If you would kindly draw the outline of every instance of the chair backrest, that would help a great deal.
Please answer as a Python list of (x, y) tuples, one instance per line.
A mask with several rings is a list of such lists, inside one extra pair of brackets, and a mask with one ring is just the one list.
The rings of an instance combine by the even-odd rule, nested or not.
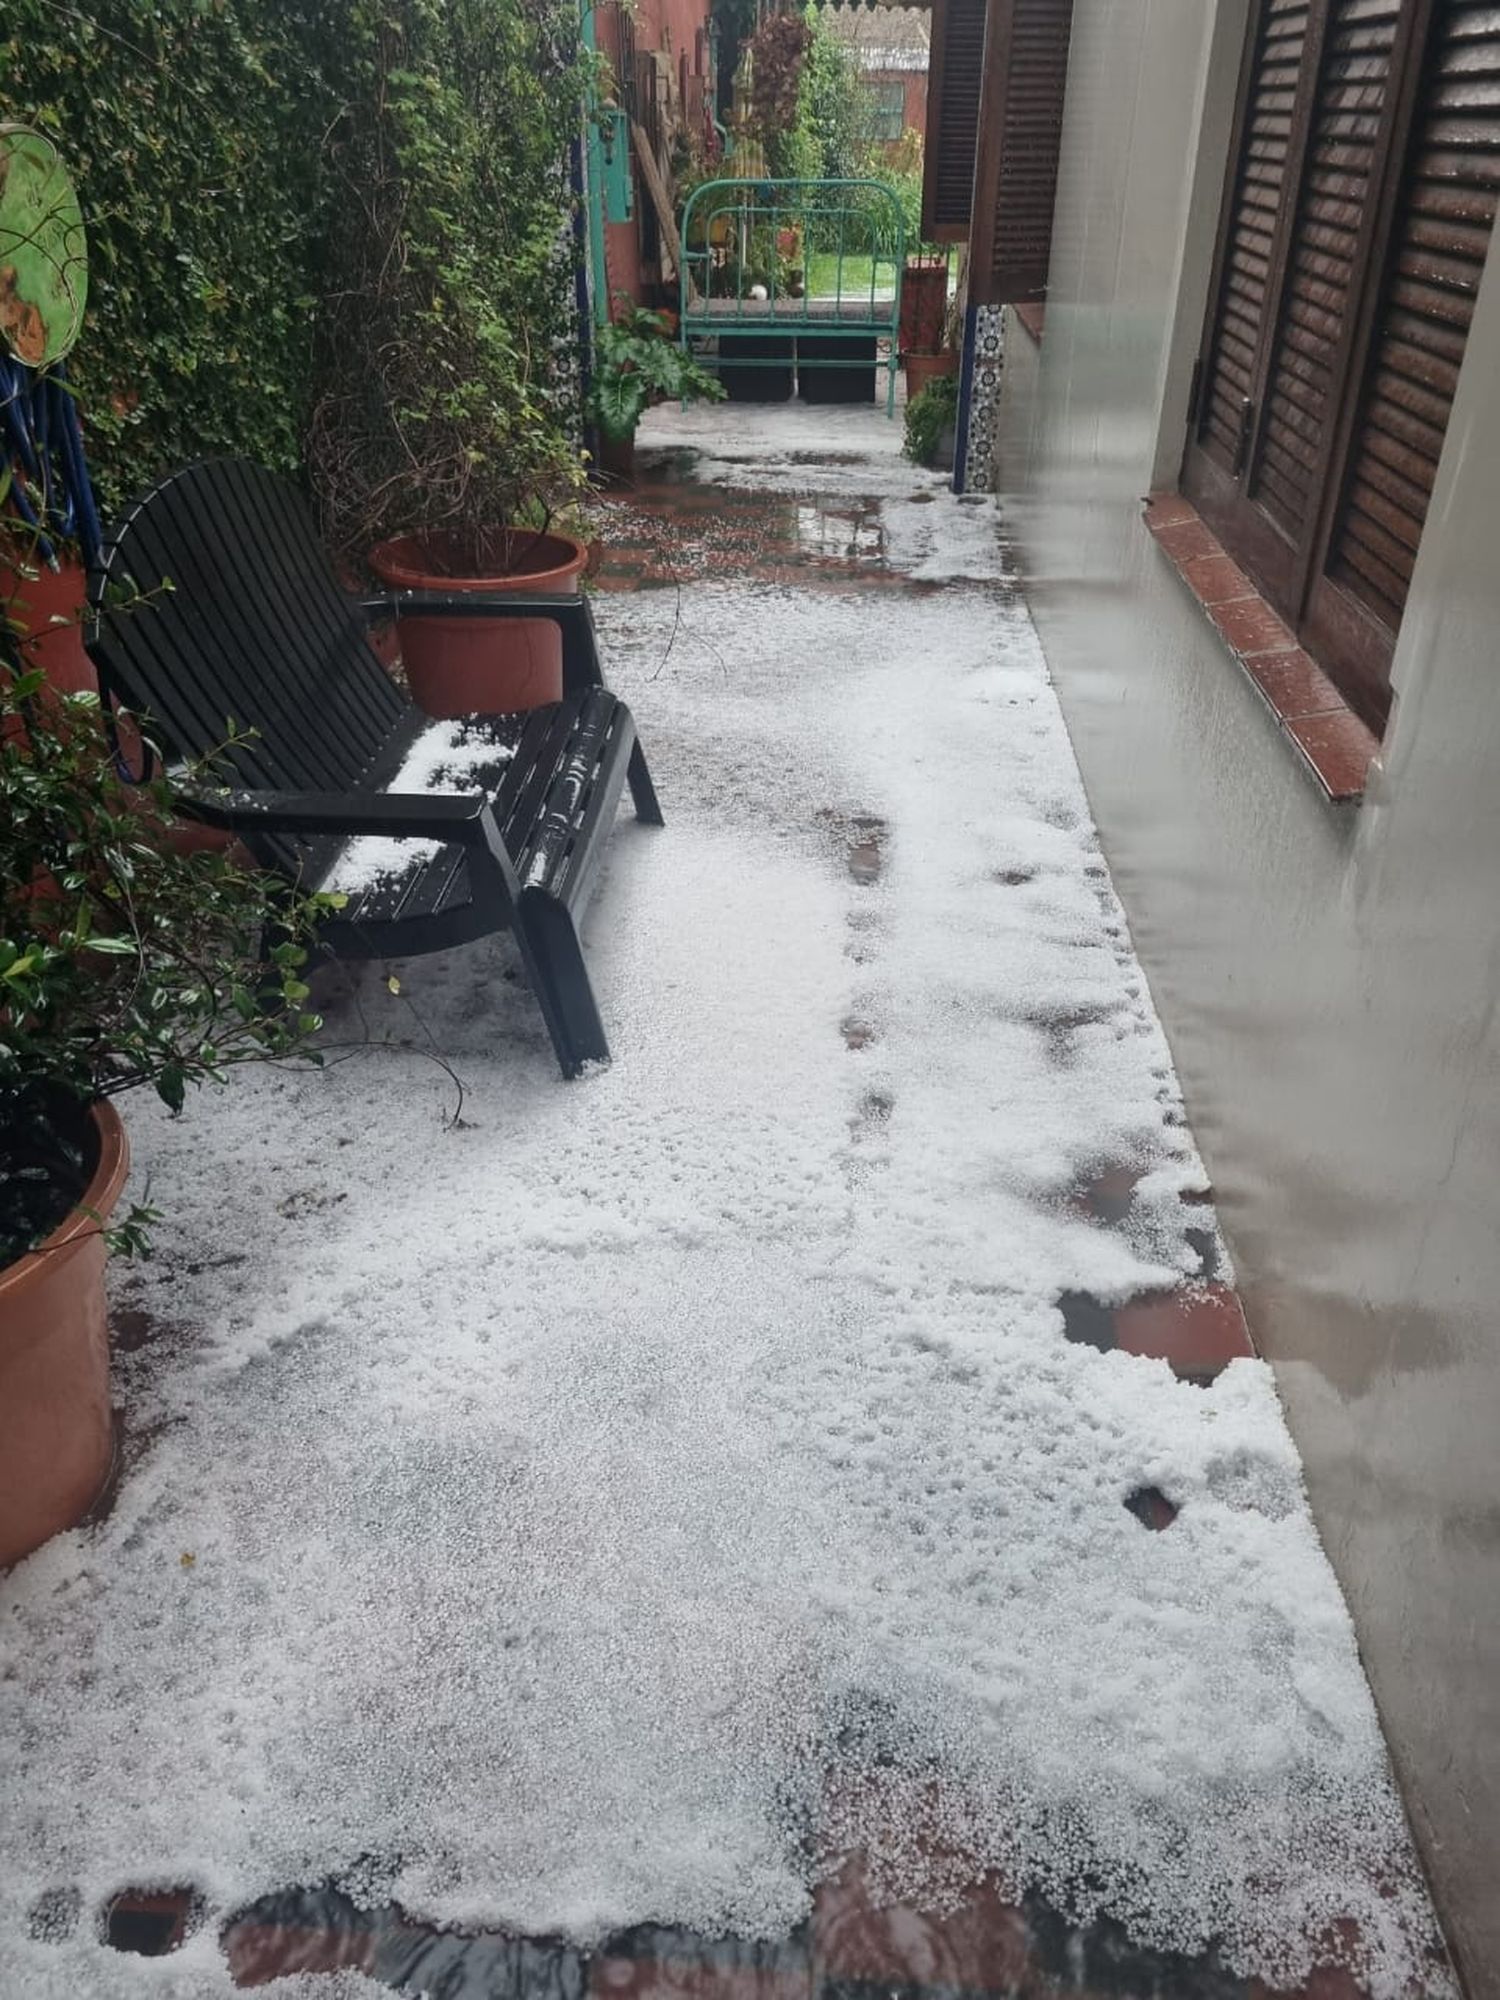
[(148, 720), (170, 754), (195, 759), (222, 745), (229, 725), (257, 732), (224, 760), (237, 781), (253, 787), (347, 792), (369, 776), (407, 704), (369, 647), (359, 606), (339, 584), (305, 500), (290, 483), (243, 459), (204, 460), (163, 480), (129, 510), (107, 543), (91, 582), (87, 645), (105, 692)]

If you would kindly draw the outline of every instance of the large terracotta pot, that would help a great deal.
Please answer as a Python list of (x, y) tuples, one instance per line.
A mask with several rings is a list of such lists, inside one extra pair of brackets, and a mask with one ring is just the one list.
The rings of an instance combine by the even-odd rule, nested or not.
[(951, 351), (930, 354), (912, 353), (906, 356), (904, 362), (908, 401), (913, 400), (932, 380), (956, 374), (958, 367), (958, 355)]
[(39, 1248), (0, 1270), (0, 1567), (14, 1562), (84, 1516), (105, 1489), (112, 1468), (114, 1445), (109, 1383), (109, 1351), (104, 1275), (107, 1255), (100, 1228), (114, 1208), (126, 1178), (129, 1157), (124, 1128), (112, 1106), (100, 1102), (90, 1113), (99, 1157), (79, 1205)]
[[(82, 629), (86, 594), (86, 572), (73, 557), (64, 557), (55, 571), (20, 550), (12, 538), (0, 534), (0, 605), (21, 627), (20, 648), (23, 670), (41, 667), (50, 685), (61, 692), (96, 691), (98, 681), (83, 646)], [(34, 576), (21, 574), (23, 566), (38, 571)]]
[[(563, 691), (561, 629), (549, 620), (413, 616), (397, 621), (401, 655), (414, 701), (430, 715), (442, 718), (526, 710), (559, 700)], [(574, 594), (588, 559), (588, 549), (571, 537), (555, 533), (518, 536), (515, 540), (524, 565), (501, 574), (464, 575), (456, 538), (440, 534), (402, 536), (388, 540), (371, 551), (369, 562), (380, 580), (393, 589), (562, 596)]]

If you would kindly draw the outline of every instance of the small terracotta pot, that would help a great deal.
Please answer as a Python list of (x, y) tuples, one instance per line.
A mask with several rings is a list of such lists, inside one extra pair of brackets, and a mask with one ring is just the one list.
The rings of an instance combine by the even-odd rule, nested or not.
[[(526, 711), (561, 699), (563, 685), (561, 631), (552, 621), (418, 616), (398, 619), (401, 656), (414, 701), (432, 717), (447, 718)], [(391, 589), (572, 596), (587, 562), (587, 548), (566, 534), (517, 535), (525, 566), (500, 575), (461, 574), (456, 538), (439, 534), (399, 536), (378, 545), (369, 556), (371, 568)]]
[(950, 350), (932, 354), (912, 353), (905, 356), (904, 361), (908, 401), (913, 400), (932, 380), (953, 375), (958, 371), (958, 355)]
[(101, 1101), (90, 1113), (99, 1159), (78, 1206), (39, 1248), (0, 1270), (0, 1566), (10, 1565), (86, 1514), (104, 1490), (112, 1468), (114, 1443), (109, 1384), (109, 1350), (104, 1274), (107, 1254), (100, 1228), (116, 1204), (128, 1171), (129, 1153), (124, 1129), (113, 1107)]

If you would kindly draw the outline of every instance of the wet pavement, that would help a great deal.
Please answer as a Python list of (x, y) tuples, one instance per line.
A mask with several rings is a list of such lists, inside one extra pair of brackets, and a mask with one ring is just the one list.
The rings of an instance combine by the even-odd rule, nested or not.
[[(1074, 1927), (1034, 1896), (1014, 1899), (994, 1880), (977, 1880), (933, 1911), (883, 1903), (861, 1859), (828, 1851), (824, 1828), (808, 1827), (809, 1853), (824, 1855), (811, 1918), (784, 1941), (717, 1939), (647, 1926), (610, 1937), (588, 1952), (554, 1939), (433, 1929), (388, 1902), (362, 1908), (338, 1886), (288, 1887), (232, 1914), (217, 1935), (234, 1982), (249, 1989), (285, 1975), (355, 1969), (396, 1991), (460, 2000), (784, 2000), (955, 2000), (962, 1995), (1031, 2000), (1067, 1995), (1129, 2000), (1272, 2000), (1270, 1989), (1226, 1972), (1213, 1949), (1193, 1957), (1141, 1948), (1110, 1920)], [(716, 574), (805, 587), (930, 591), (943, 585), (915, 582), (887, 559), (880, 500), (703, 487), (684, 481), (689, 459), (664, 454), (646, 462), (635, 490), (604, 495), (598, 508), (606, 552), (594, 582), (603, 591), (662, 589)], [(1183, 1381), (1206, 1385), (1235, 1357), (1253, 1353), (1237, 1294), (1223, 1279), (1220, 1242), (1207, 1195), (1183, 1198), (1182, 1237), (1197, 1257), (1197, 1275), (1175, 1288), (1112, 1306), (1079, 1292), (1060, 1300), (1068, 1339), (1166, 1361)], [(117, 1951), (152, 1957), (171, 1954), (209, 1921), (197, 1890), (127, 1889), (93, 1912), (63, 1889), (33, 1910), (33, 1935), (65, 1937), (92, 1924)], [(1125, 1159), (1106, 1166), (1064, 1197), (1068, 1211), (1104, 1231), (1127, 1226), (1138, 1171)], [(829, 825), (857, 885), (879, 881), (885, 828), (876, 818)], [(1144, 1533), (1170, 1533), (1178, 1509), (1170, 1494), (1149, 1485), (1124, 1501)], [(1308, 2000), (1359, 2000), (1362, 1988), (1331, 1965), (1296, 1990)], [(127, 1310), (117, 1330), (124, 1345), (142, 1345), (154, 1335), (149, 1320)], [(871, 1024), (851, 1016), (842, 1032), (856, 1054), (875, 1036)], [(1080, 1021), (1046, 1023), (1061, 1063)], [(962, 1856), (944, 1856), (946, 1881), (963, 1878)], [(1445, 1967), (1434, 1963), (1432, 1994), (1449, 1991)], [(870, 1100), (860, 1114), (878, 1125), (882, 1106)], [(1028, 878), (1020, 871), (1003, 883), (1021, 891)], [(1349, 1941), (1329, 1939), (1332, 1960)]]
[[(234, 1915), (220, 1933), (222, 1947), (237, 1984), (249, 1989), (288, 1975), (355, 1969), (399, 1991), (448, 2000), (740, 2000), (954, 2000), (960, 1995), (992, 1996), (992, 2000), (1052, 2000), (1052, 1996), (1095, 1996), (1097, 2000), (1270, 2000), (1265, 1989), (1225, 1972), (1212, 1955), (1193, 1959), (1141, 1949), (1112, 1921), (1071, 1928), (1035, 1897), (1014, 1903), (985, 1888), (942, 1915), (876, 1905), (860, 1864), (854, 1860), (818, 1889), (812, 1919), (784, 1941), (711, 1939), (646, 1925), (608, 1938), (590, 1953), (555, 1940), (441, 1931), (413, 1921), (393, 1904), (363, 1910), (336, 1888), (296, 1890), (264, 1898)], [(154, 1957), (175, 1949), (195, 1928), (193, 1903), (187, 1893), (116, 1898), (105, 1921), (117, 1947)], [(1311, 2000), (1352, 2000), (1358, 1990), (1341, 1976), (1325, 1975), (1307, 1990)]]
[[(604, 554), (594, 579), (595, 587), (610, 592), (665, 588), (720, 576), (746, 581), (814, 587), (890, 587), (925, 595), (943, 586), (908, 576), (890, 560), (881, 500), (875, 496), (798, 494), (694, 483), (692, 452), (644, 452), (634, 486), (607, 485), (595, 501)], [(933, 494), (917, 485), (909, 498), (916, 504), (932, 504)], [(809, 486), (815, 485), (816, 467), (808, 466)]]

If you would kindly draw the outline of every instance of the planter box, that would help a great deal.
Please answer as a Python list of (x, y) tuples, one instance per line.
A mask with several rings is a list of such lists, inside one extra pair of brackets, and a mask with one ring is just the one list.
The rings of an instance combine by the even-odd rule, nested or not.
[(858, 404), (874, 402), (876, 391), (876, 342), (872, 336), (848, 336), (807, 341), (802, 344), (801, 355), (816, 364), (839, 363), (804, 367), (799, 373), (799, 393), (803, 401), (812, 404)]
[(947, 304), (948, 268), (947, 257), (909, 260), (903, 270), (899, 331), (899, 351), (903, 356), (915, 352), (934, 352), (941, 348)]
[[(781, 403), (792, 397), (794, 344), (791, 336), (749, 335), (735, 333), (719, 335), (719, 378), (730, 401), (746, 403)], [(761, 364), (752, 366), (736, 366), (736, 362)]]

